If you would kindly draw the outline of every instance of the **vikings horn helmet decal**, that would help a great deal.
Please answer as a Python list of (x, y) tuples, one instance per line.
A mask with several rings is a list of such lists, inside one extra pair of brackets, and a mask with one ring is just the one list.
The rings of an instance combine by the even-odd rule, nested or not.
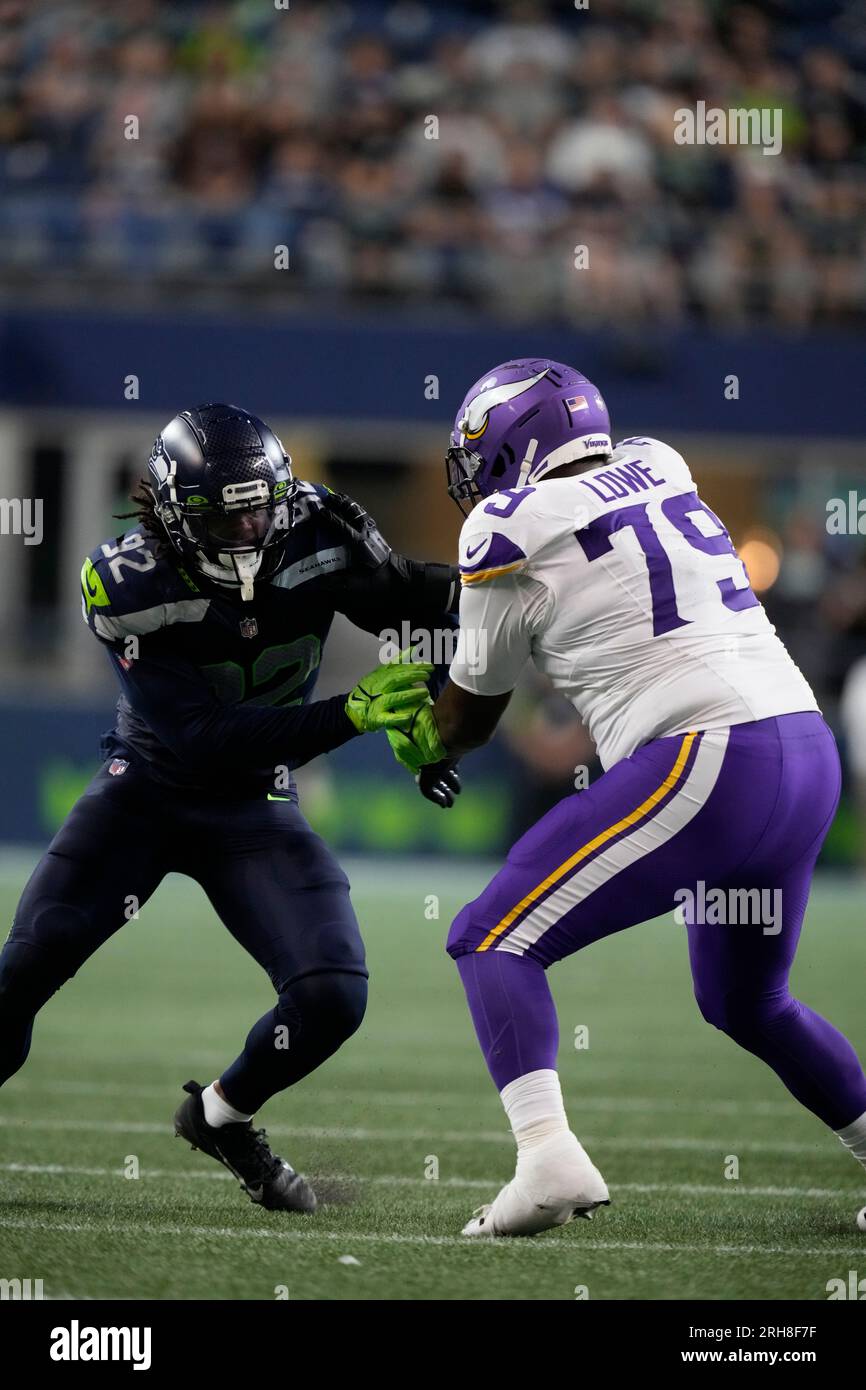
[(490, 410), (497, 405), (507, 403), (531, 388), (545, 375), (546, 369), (525, 380), (501, 384), (497, 384), (497, 377), (492, 375), (480, 385), (479, 393), (465, 403), (465, 413), (458, 425), (467, 439), (475, 439), (481, 436), (487, 428)]

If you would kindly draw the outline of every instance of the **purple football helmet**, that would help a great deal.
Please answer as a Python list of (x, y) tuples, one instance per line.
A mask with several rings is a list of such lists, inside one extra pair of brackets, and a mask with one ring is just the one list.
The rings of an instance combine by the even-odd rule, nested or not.
[(612, 452), (608, 411), (599, 390), (583, 375), (569, 366), (543, 358), (510, 361), (495, 367), (472, 386), (459, 409), (446, 458), (449, 493), (466, 516), (479, 499), (506, 489), (530, 485), (564, 464), (595, 456), (608, 457)]

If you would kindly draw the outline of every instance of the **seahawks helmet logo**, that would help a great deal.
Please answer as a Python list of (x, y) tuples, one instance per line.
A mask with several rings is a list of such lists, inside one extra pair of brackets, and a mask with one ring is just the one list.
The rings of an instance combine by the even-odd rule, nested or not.
[(464, 414), (458, 422), (458, 428), (466, 439), (477, 439), (486, 431), (489, 419), (489, 413), (495, 406), (509, 402), (530, 389), (547, 374), (547, 367), (531, 377), (523, 380), (497, 385), (495, 376), (490, 378), (481, 384), (479, 394), (468, 403)]

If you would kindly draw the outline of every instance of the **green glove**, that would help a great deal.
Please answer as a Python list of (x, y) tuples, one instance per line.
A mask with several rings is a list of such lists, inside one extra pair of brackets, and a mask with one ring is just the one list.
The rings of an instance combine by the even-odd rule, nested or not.
[(360, 734), (400, 725), (405, 725), (419, 706), (430, 701), (426, 682), (434, 669), (431, 663), (397, 661), (381, 666), (361, 679), (348, 696), (345, 707), (346, 714)]
[(433, 713), (432, 703), (428, 699), (399, 728), (391, 727), (387, 728), (387, 736), (395, 757), (411, 774), (417, 775), (424, 766), (438, 762), (449, 756), (441, 740)]

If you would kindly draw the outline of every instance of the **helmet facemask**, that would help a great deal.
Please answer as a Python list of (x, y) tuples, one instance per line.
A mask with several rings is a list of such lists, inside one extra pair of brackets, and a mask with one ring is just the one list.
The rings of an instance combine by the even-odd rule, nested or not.
[(449, 495), (457, 504), (463, 516), (467, 517), (477, 503), (484, 495), (475, 480), (476, 476), (484, 461), (480, 454), (464, 446), (450, 446), (446, 454), (447, 488)]
[(193, 550), (195, 568), (213, 583), (240, 591), (241, 600), (253, 601), (255, 579), (268, 577), (276, 571), (282, 557), (286, 536), (291, 524), (291, 506), (294, 484), (278, 484), (275, 492), (282, 491), (281, 501), (273, 499), (264, 478), (224, 486), (222, 505), (213, 505), (203, 497), (190, 499), (185, 503), (166, 503), (162, 510), (162, 518), (173, 539), (179, 530), (186, 543), (183, 548)]

